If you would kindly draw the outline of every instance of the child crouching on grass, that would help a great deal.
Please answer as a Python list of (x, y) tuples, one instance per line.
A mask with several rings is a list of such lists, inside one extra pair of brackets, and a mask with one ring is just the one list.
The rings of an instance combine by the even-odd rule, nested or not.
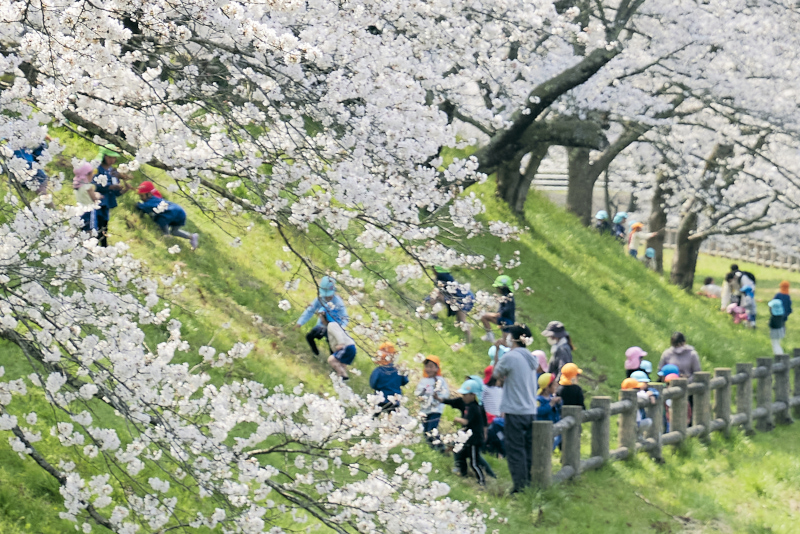
[(189, 240), (193, 251), (197, 248), (199, 243), (199, 235), (196, 233), (190, 234), (180, 229), (186, 222), (186, 213), (181, 207), (174, 203), (164, 200), (156, 189), (153, 183), (149, 181), (144, 181), (138, 186), (137, 191), (142, 202), (137, 204), (137, 208), (145, 213), (149, 214), (160, 228), (164, 235), (171, 235)]
[(484, 443), (484, 435), (487, 424), (485, 412), (480, 404), (480, 396), (483, 386), (480, 381), (470, 378), (464, 382), (458, 392), (463, 397), (452, 399), (445, 399), (444, 403), (462, 411), (462, 417), (454, 417), (454, 422), (461, 424), (464, 431), (471, 430), (471, 436), (459, 451), (455, 454), (456, 466), (461, 476), (467, 476), (467, 464), (468, 460), (480, 486), (485, 486), (484, 461), (481, 455), (481, 449)]
[(352, 364), (357, 352), (355, 342), (347, 335), (342, 327), (337, 322), (330, 320), (327, 312), (323, 311), (319, 313), (321, 324), (326, 327), (328, 338), (332, 352), (327, 361), (331, 367), (342, 380), (349, 380), (349, 376), (347, 372), (347, 366)]

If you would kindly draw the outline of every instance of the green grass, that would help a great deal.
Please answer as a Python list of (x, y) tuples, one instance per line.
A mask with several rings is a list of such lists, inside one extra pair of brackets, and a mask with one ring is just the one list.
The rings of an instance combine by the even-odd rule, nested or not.
[[(665, 450), (666, 462), (660, 466), (643, 457), (583, 475), (579, 481), (513, 500), (505, 496), (510, 480), (504, 461), (490, 460), (500, 477), (484, 490), (451, 474), (452, 461), (419, 447), (421, 458), (434, 463), (438, 477), (452, 485), (454, 498), (472, 500), (487, 512), (494, 507), (507, 524), (489, 520), (489, 530), (513, 533), (536, 527), (540, 532), (790, 532), (800, 503), (800, 427), (792, 426), (749, 438), (736, 434), (729, 441), (716, 436), (708, 446), (693, 442), (676, 451)], [(522, 265), (506, 273), (534, 290), (533, 294), (517, 293), (517, 320), (526, 322), (536, 334), (533, 348), (548, 349), (539, 333), (550, 320), (564, 321), (576, 345), (575, 360), (586, 371), (581, 383), (589, 395), (615, 395), (624, 376), (624, 350), (633, 345), (644, 347), (655, 365), (673, 330), (682, 330), (699, 352), (704, 370), (727, 366), (771, 353), (765, 321), (755, 332), (734, 326), (713, 301), (684, 293), (624, 254), (620, 245), (580, 226), (575, 219), (532, 191), (522, 225), (531, 229), (519, 242), (502, 243), (488, 236), (468, 242), (473, 252), (507, 258), (519, 249)], [(296, 292), (284, 293), (283, 285), (290, 277), (275, 265), (276, 259), (293, 260), (282, 251), (283, 243), (269, 226), (255, 219), (241, 247), (230, 247), (231, 236), (188, 205), (189, 230), (201, 232), (201, 249), (192, 253), (184, 240), (161, 237), (153, 222), (133, 212), (134, 196), (128, 193), (112, 216), (111, 241), (125, 240), (154, 275), (167, 275), (180, 263), (186, 291), (174, 297), (173, 315), (183, 322), (184, 335), (196, 350), (183, 358), (196, 363), (198, 347), (211, 342), (223, 351), (239, 338), (257, 345), (249, 358), (226, 371), (271, 385), (305, 383), (313, 391), (329, 391), (327, 363), (309, 353), (301, 332), (290, 328), (303, 306), (314, 297), (313, 284), (304, 280)], [(72, 524), (57, 519), (60, 497), (56, 486), (29, 461), (22, 460), (0, 440), (0, 532), (73, 532)], [(385, 300), (396, 332), (390, 337), (409, 343), (402, 356), (416, 383), (421, 371), (411, 358), (418, 352), (439, 354), (452, 389), (465, 375), (480, 373), (489, 362), (486, 343), (478, 341), (454, 354), (449, 347), (463, 336), (444, 318), (441, 332), (416, 317), (388, 292), (368, 298)], [(800, 286), (800, 274), (740, 264), (758, 276), (761, 314), (783, 276)], [(375, 347), (361, 342), (351, 386), (358, 392), (368, 393), (367, 377), (374, 366), (364, 353)], [(487, 205), (487, 218), (514, 219), (495, 198), (491, 182), (473, 189)], [(490, 289), (495, 270), (455, 272), (456, 279), (471, 282), (474, 289)], [(9, 377), (27, 373), (17, 351), (4, 346), (0, 361)], [(709, 274), (721, 279), (731, 261), (702, 256), (697, 279)], [(336, 248), (301, 246), (303, 252), (335, 269)], [(43, 400), (32, 394), (12, 402), (11, 410), (40, 408)], [(69, 145), (74, 154), (91, 157), (94, 152), (87, 144), (71, 138)], [(418, 280), (405, 289), (421, 301), (430, 286)], [(166, 338), (162, 329), (147, 328), (150, 347)], [(800, 345), (800, 335), (793, 333), (791, 320), (786, 348)], [(371, 260), (391, 267), (397, 256), (370, 256)], [(294, 304), (290, 312), (280, 312), (276, 303), (286, 297)], [(72, 202), (69, 190), (59, 193), (58, 202)], [(181, 245), (181, 253), (171, 256), (166, 250), (175, 243)], [(263, 324), (253, 325), (254, 314), (264, 317)], [(56, 448), (44, 439), (43, 451)], [(443, 422), (443, 429), (453, 429), (452, 422)], [(351, 315), (366, 312), (351, 307)]]

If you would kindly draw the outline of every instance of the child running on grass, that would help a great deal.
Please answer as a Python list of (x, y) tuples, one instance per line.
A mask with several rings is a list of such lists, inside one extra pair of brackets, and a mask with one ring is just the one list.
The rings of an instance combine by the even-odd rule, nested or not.
[(328, 338), (332, 352), (327, 361), (333, 370), (344, 380), (349, 380), (349, 376), (347, 372), (347, 366), (352, 364), (357, 352), (355, 342), (349, 337), (341, 326), (330, 318), (328, 312), (319, 311), (320, 323), (326, 327)]
[(149, 181), (144, 181), (138, 186), (137, 191), (141, 200), (137, 205), (138, 209), (150, 215), (159, 227), (165, 236), (171, 235), (189, 240), (192, 250), (197, 249), (199, 242), (199, 235), (196, 233), (190, 234), (180, 229), (186, 222), (186, 213), (181, 207), (174, 203), (164, 200), (160, 196), (153, 183)]

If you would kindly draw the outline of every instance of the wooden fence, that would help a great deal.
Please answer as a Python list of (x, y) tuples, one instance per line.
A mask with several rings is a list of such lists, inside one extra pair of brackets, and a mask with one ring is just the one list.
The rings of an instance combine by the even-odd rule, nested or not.
[[(663, 384), (651, 384), (660, 394), (655, 405), (638, 398), (636, 390), (621, 390), (617, 403), (609, 397), (594, 397), (588, 410), (576, 406), (563, 406), (561, 420), (555, 424), (550, 421), (535, 421), (533, 432), (533, 461), (532, 482), (541, 489), (577, 477), (584, 472), (599, 468), (608, 462), (629, 459), (639, 452), (646, 453), (658, 461), (662, 461), (662, 447), (676, 445), (689, 438), (708, 440), (711, 432), (722, 432), (727, 436), (733, 428), (740, 427), (747, 433), (772, 430), (775, 424), (792, 423), (792, 416), (800, 418), (800, 349), (794, 349), (794, 359), (787, 355), (758, 359), (755, 368), (752, 363), (736, 364), (735, 374), (728, 368), (716, 368), (713, 379), (710, 372), (696, 372), (691, 383), (684, 379), (672, 380), (668, 388)], [(644, 407), (653, 423), (641, 438), (637, 435), (637, 411)], [(581, 437), (584, 423), (589, 424), (591, 435), (591, 454), (589, 458), (581, 459)], [(553, 474), (552, 455), (554, 437), (560, 434), (562, 438), (561, 469)], [(619, 416), (618, 448), (611, 449), (611, 416)], [(673, 400), (670, 409), (670, 432), (663, 433), (663, 415), (667, 399)], [(693, 396), (693, 426), (688, 425), (688, 397)], [(792, 390), (791, 373), (795, 377)], [(732, 413), (734, 402), (736, 411)]]
[[(744, 238), (739, 240), (735, 246), (727, 245), (713, 241), (705, 241), (701, 247), (701, 252), (714, 256), (723, 257), (738, 261), (745, 261), (768, 267), (772, 267), (790, 270), (795, 272), (800, 271), (800, 254), (790, 254), (778, 252), (773, 245), (753, 239)], [(664, 244), (664, 248), (675, 248), (677, 240), (677, 230), (668, 228), (666, 232)]]

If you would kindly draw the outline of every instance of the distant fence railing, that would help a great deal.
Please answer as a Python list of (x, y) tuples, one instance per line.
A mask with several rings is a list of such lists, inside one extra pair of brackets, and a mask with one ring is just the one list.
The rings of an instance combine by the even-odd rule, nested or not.
[[(723, 257), (739, 261), (748, 261), (762, 266), (780, 268), (795, 271), (800, 271), (800, 254), (790, 254), (778, 252), (771, 244), (761, 242), (754, 239), (740, 239), (737, 246), (708, 241), (701, 246), (701, 252), (714, 256)], [(664, 248), (675, 248), (677, 241), (677, 229), (666, 229)]]
[[(577, 477), (582, 473), (596, 469), (611, 461), (629, 460), (642, 451), (658, 461), (662, 461), (662, 447), (677, 444), (692, 437), (707, 441), (712, 432), (721, 432), (727, 436), (733, 428), (740, 427), (747, 432), (772, 430), (776, 424), (790, 424), (793, 420), (792, 416), (800, 418), (800, 349), (795, 349), (793, 359), (788, 355), (757, 359), (756, 367), (751, 363), (737, 363), (735, 375), (730, 368), (716, 368), (713, 379), (710, 372), (695, 372), (691, 384), (685, 379), (674, 379), (667, 388), (662, 384), (650, 384), (659, 394), (656, 404), (637, 398), (636, 390), (620, 390), (617, 403), (604, 396), (593, 397), (588, 411), (578, 406), (563, 406), (561, 420), (555, 424), (551, 421), (535, 421), (533, 433), (533, 461), (532, 482), (541, 489)], [(581, 437), (584, 422), (589, 424), (591, 433), (591, 452), (589, 458), (581, 459)], [(637, 433), (637, 411), (643, 407), (653, 424), (640, 438)], [(561, 468), (553, 474), (553, 440), (559, 434), (562, 438)], [(611, 449), (611, 416), (619, 416), (618, 447)], [(670, 407), (670, 432), (663, 433), (663, 413), (668, 399), (673, 401)], [(693, 396), (692, 427), (688, 423), (688, 397)], [(736, 413), (732, 413), (732, 401), (736, 405)], [(792, 391), (791, 374), (795, 377)]]

